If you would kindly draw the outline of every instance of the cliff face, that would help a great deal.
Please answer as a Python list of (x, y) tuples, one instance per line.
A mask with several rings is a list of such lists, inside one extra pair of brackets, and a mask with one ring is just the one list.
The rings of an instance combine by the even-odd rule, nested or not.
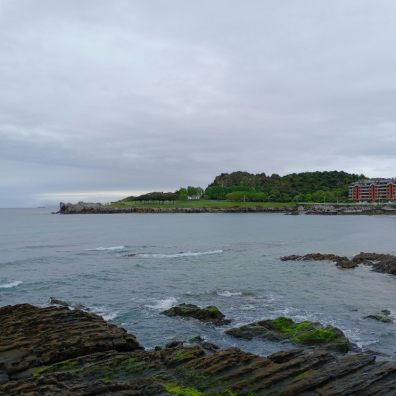
[(39, 308), (26, 304), (0, 308), (0, 395), (18, 396), (23, 395), (144, 395), (148, 396), (163, 395), (311, 395), (396, 395), (396, 362), (376, 362), (375, 357), (369, 354), (354, 354), (344, 355), (320, 349), (295, 349), (265, 357), (243, 352), (237, 348), (210, 351), (203, 346), (177, 343), (151, 351), (143, 350), (134, 336), (115, 326), (107, 324), (104, 320), (96, 315), (62, 307)]

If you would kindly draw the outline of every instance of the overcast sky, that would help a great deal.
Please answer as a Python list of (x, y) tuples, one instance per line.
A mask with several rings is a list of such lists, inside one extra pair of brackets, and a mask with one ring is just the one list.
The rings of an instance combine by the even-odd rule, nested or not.
[(396, 176), (396, 2), (392, 0), (248, 0), (125, 0), (0, 0), (0, 207), (35, 206), (60, 201), (96, 200), (104, 201), (151, 190), (172, 190), (188, 184), (206, 186), (217, 174), (236, 170), (282, 174), (310, 170), (343, 170), (375, 176)]

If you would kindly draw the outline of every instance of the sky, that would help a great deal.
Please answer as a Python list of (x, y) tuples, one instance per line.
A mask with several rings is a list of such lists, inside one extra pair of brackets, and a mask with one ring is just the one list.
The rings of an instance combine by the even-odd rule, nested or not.
[(110, 0), (0, 0), (0, 207), (52, 205), (62, 201), (108, 201), (149, 191), (171, 191), (186, 185), (206, 186), (220, 173), (242, 170), (254, 173), (281, 174), (319, 170), (343, 170), (375, 177), (396, 177), (396, 2), (392, 0), (248, 0)]

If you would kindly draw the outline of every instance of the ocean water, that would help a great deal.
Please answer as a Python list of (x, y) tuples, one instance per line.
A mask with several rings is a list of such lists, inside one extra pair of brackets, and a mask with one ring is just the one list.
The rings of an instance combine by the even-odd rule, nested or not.
[[(396, 276), (376, 273), (363, 266), (353, 270), (340, 270), (334, 264), (326, 262), (280, 262), (279, 256), (317, 252), (351, 255), (364, 251), (396, 254), (396, 216), (287, 216), (280, 214), (129, 214), (107, 215), (51, 215), (47, 209), (0, 209), (0, 305), (23, 303), (46, 305), (52, 296), (75, 305), (80, 304), (133, 333), (145, 347), (150, 348), (177, 339), (187, 340), (197, 335), (222, 346), (237, 346), (245, 350), (264, 355), (293, 346), (260, 340), (246, 341), (238, 340), (224, 334), (225, 328), (285, 314), (297, 320), (309, 319), (341, 328), (351, 340), (366, 350), (372, 350), (391, 358), (396, 359), (396, 324), (384, 324), (363, 317), (388, 308), (396, 318)], [(165, 317), (160, 312), (181, 302), (218, 306), (233, 322), (229, 326), (215, 327), (192, 320)]]

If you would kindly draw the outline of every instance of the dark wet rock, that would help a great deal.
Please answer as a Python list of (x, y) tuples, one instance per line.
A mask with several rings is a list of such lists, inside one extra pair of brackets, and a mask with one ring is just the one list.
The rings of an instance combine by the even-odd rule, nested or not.
[(388, 254), (368, 253), (362, 252), (357, 255), (353, 257), (352, 261), (358, 264), (370, 265), (374, 271), (382, 273), (386, 273), (396, 275), (396, 256)]
[(167, 310), (162, 313), (168, 316), (173, 317), (177, 316), (184, 317), (191, 317), (199, 320), (205, 322), (209, 322), (217, 326), (219, 326), (230, 323), (232, 321), (225, 319), (225, 315), (215, 306), (209, 306), (201, 308), (193, 304), (181, 304)]
[(200, 346), (205, 350), (207, 351), (214, 352), (220, 349), (219, 346), (216, 345), (206, 340), (200, 336), (196, 336), (189, 340), (190, 343), (192, 344), (196, 344)]
[(99, 316), (78, 310), (70, 310), (65, 307), (58, 307), (38, 308), (28, 304), (12, 306), (7, 306), (0, 308), (1, 325), (0, 330), (0, 371), (4, 371), (9, 375), (34, 367), (51, 363), (57, 361), (71, 359), (77, 356), (107, 350), (130, 351), (141, 348), (135, 337), (119, 327), (107, 323)]
[[(376, 361), (372, 354), (363, 353), (342, 355), (325, 349), (295, 349), (278, 353), (265, 357), (244, 352), (237, 348), (231, 348), (215, 351), (206, 351), (200, 346), (177, 346), (156, 351), (141, 350), (134, 337), (123, 330), (107, 324), (97, 315), (57, 307), (39, 308), (28, 305), (0, 308), (0, 396), (46, 396), (59, 395), (70, 396), (107, 395), (124, 396), (129, 395), (142, 396), (189, 395), (199, 396), (210, 395), (269, 395), (273, 396), (288, 395), (395, 395), (396, 362)], [(119, 340), (130, 337), (131, 342), (124, 343), (121, 349)], [(35, 358), (23, 359), (34, 354)], [(30, 354), (24, 353), (30, 349)]]
[(176, 348), (182, 346), (183, 346), (184, 342), (179, 340), (174, 340), (172, 341), (168, 343), (167, 343), (165, 347), (168, 348)]
[(320, 323), (307, 321), (299, 322), (294, 322), (291, 318), (279, 317), (272, 320), (264, 320), (248, 324), (240, 327), (227, 330), (226, 333), (238, 338), (242, 338), (250, 340), (254, 338), (262, 338), (277, 341), (288, 341), (299, 345), (316, 346), (320, 345), (330, 349), (337, 350), (341, 352), (347, 352), (350, 348), (350, 344), (348, 340), (340, 329), (330, 326), (322, 326)]
[(303, 255), (294, 255), (284, 256), (279, 259), (282, 261), (330, 261), (335, 263), (338, 267), (347, 269), (351, 268), (355, 268), (358, 264), (349, 259), (345, 256), (340, 256), (333, 254), (311, 253)]
[(396, 256), (388, 254), (368, 253), (362, 252), (350, 259), (344, 256), (340, 256), (332, 254), (311, 253), (303, 255), (293, 255), (285, 256), (280, 258), (281, 261), (330, 261), (335, 262), (338, 267), (346, 269), (354, 268), (361, 264), (371, 266), (374, 271), (396, 275)]
[(393, 318), (391, 317), (391, 313), (390, 311), (385, 309), (375, 314), (372, 314), (365, 317), (366, 318), (374, 319), (375, 320), (385, 323), (393, 323)]

